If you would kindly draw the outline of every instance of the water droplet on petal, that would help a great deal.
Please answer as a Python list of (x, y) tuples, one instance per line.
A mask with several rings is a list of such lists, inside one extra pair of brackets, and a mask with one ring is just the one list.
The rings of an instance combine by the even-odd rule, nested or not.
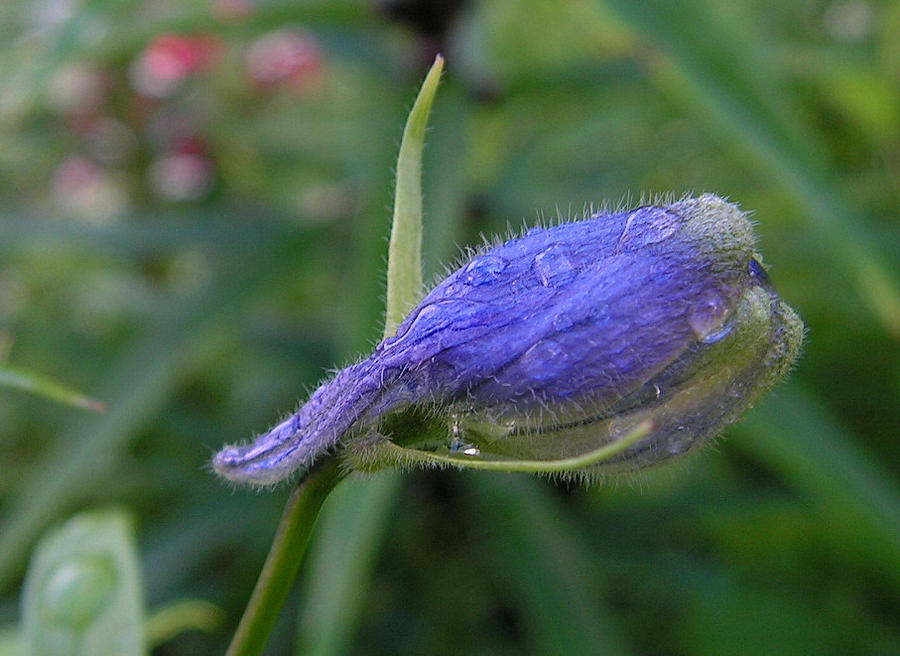
[(554, 316), (553, 322), (553, 326), (556, 330), (561, 332), (567, 330), (572, 327), (574, 323), (570, 315), (566, 313), (560, 313)]
[(664, 241), (672, 236), (677, 230), (680, 220), (677, 214), (664, 208), (654, 207), (641, 207), (629, 213), (625, 219), (623, 229), (616, 246), (616, 253), (634, 251)]
[(748, 271), (752, 278), (754, 278), (759, 284), (765, 288), (770, 289), (772, 288), (772, 284), (765, 269), (757, 259), (751, 257), (748, 264)]
[(538, 381), (554, 377), (557, 373), (560, 366), (564, 366), (568, 358), (568, 353), (559, 343), (551, 339), (546, 339), (538, 342), (526, 351), (522, 356), (520, 362), (523, 371), (531, 378)]
[(560, 245), (555, 245), (546, 249), (534, 258), (533, 271), (539, 283), (544, 287), (556, 287), (570, 282), (576, 276), (576, 271), (568, 255), (567, 249)]
[(403, 342), (407, 335), (413, 332), (414, 327), (418, 332), (427, 331), (427, 323), (435, 314), (441, 312), (437, 304), (428, 304), (419, 308), (414, 315), (407, 318), (399, 327), (397, 335), (383, 340), (376, 348), (377, 351), (387, 350), (394, 347)]
[(668, 436), (666, 447), (666, 451), (673, 456), (681, 455), (687, 452), (695, 442), (694, 436), (688, 431), (685, 426), (679, 426), (674, 434)]
[(494, 255), (483, 255), (474, 259), (465, 266), (462, 273), (461, 278), (464, 284), (472, 286), (478, 286), (488, 284), (492, 282), (505, 270), (508, 265), (507, 260), (500, 256)]
[(718, 295), (712, 294), (689, 308), (687, 315), (687, 321), (697, 338), (705, 344), (715, 343), (726, 337), (734, 327), (726, 322), (729, 312), (726, 302)]

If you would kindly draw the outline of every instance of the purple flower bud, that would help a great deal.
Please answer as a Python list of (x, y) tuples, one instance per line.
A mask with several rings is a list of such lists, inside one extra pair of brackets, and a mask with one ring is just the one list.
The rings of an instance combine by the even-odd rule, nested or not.
[[(664, 461), (701, 445), (734, 420), (789, 370), (799, 353), (804, 328), (797, 314), (778, 297), (755, 253), (750, 220), (736, 207), (711, 194), (665, 205), (649, 206), (546, 228), (538, 228), (477, 255), (435, 287), (401, 324), (395, 336), (383, 341), (367, 359), (343, 370), (317, 390), (298, 412), (248, 445), (226, 447), (214, 460), (215, 471), (233, 481), (267, 485), (285, 478), (343, 440), (351, 442), (399, 411), (419, 408), (445, 428), (445, 441), (478, 445), (464, 452), (489, 457), (545, 460), (578, 456), (614, 441), (647, 419), (653, 420), (653, 433), (614, 458), (581, 474), (636, 469)], [(447, 448), (446, 444), (435, 447), (431, 434), (424, 448)]]

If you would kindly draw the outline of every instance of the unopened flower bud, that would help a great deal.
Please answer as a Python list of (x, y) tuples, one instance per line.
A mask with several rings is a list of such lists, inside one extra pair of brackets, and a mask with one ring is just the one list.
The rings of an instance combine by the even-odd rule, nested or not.
[(546, 461), (577, 457), (620, 439), (639, 425), (652, 425), (651, 433), (620, 454), (575, 475), (634, 470), (659, 463), (697, 448), (735, 420), (790, 369), (800, 350), (803, 332), (802, 320), (779, 297), (755, 253), (751, 223), (737, 207), (711, 194), (699, 198), (594, 216), (586, 220), (537, 229), (481, 253), (439, 283), (406, 318), (394, 336), (383, 341), (367, 359), (345, 369), (318, 389), (298, 412), (250, 444), (225, 448), (213, 459), (216, 471), (229, 480), (266, 485), (286, 478), (344, 440), (350, 452), (399, 413), (428, 418), (422, 426), (442, 426), (443, 435), (436, 445), (433, 432), (417, 447), (448, 452), (459, 450), (471, 457)]

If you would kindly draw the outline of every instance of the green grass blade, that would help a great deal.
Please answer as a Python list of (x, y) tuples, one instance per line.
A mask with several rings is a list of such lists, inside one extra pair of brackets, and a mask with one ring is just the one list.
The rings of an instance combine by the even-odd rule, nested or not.
[(199, 599), (184, 599), (169, 603), (152, 612), (146, 621), (144, 628), (148, 647), (153, 649), (182, 633), (188, 631), (200, 631), (212, 634), (220, 629), (225, 619), (223, 609), (207, 601)]
[(0, 367), (0, 386), (7, 386), (22, 390), (69, 405), (97, 412), (103, 412), (107, 409), (104, 403), (97, 401), (41, 375), (19, 369), (7, 367)]
[(426, 77), (406, 123), (397, 163), (395, 200), (388, 258), (385, 338), (394, 333), (406, 314), (420, 300), (423, 288), (421, 248), (422, 242), (422, 196), (421, 181), (422, 155), (428, 119), (443, 68), (443, 58), (438, 56)]
[(302, 235), (290, 240), (280, 239), (273, 233), (274, 245), (268, 238), (248, 245), (242, 254), (234, 254), (218, 280), (206, 292), (195, 297), (180, 299), (156, 313), (155, 318), (133, 342), (130, 350), (120, 357), (100, 388), (100, 395), (109, 401), (109, 412), (91, 421), (76, 421), (62, 433), (38, 465), (20, 481), (7, 504), (7, 519), (0, 529), (0, 589), (4, 589), (17, 574), (33, 541), (50, 522), (93, 492), (115, 468), (117, 462), (140, 428), (161, 409), (178, 384), (210, 350), (210, 345), (226, 336), (230, 326), (240, 317), (246, 303), (270, 287), (302, 259), (299, 254), (310, 247)]
[(382, 546), (390, 519), (398, 500), (404, 477), (397, 472), (384, 472), (374, 476), (348, 480), (334, 492), (323, 510), (314, 544), (309, 553), (309, 575), (304, 586), (296, 653), (306, 656), (333, 656), (349, 652), (368, 590), (377, 555)]
[(879, 563), (881, 570), (892, 577), (896, 588), (900, 590), (900, 491), (887, 472), (857, 446), (862, 441), (840, 427), (839, 423), (811, 394), (805, 393), (792, 386), (778, 391), (765, 401), (764, 406), (747, 416), (738, 429), (747, 435), (750, 440), (734, 440), (737, 447), (751, 452), (773, 467), (796, 488), (815, 501), (823, 512), (830, 515), (834, 530), (845, 536), (848, 544), (861, 551), (874, 563)]
[(552, 497), (546, 486), (531, 478), (473, 474), (467, 480), (477, 492), (475, 497), (482, 529), (489, 541), (494, 569), (504, 585), (514, 594), (523, 617), (523, 627), (531, 647), (530, 652), (542, 654), (590, 654), (608, 656), (625, 656), (632, 651), (602, 599), (602, 585), (589, 547), (578, 537), (579, 529), (568, 521), (565, 508)]

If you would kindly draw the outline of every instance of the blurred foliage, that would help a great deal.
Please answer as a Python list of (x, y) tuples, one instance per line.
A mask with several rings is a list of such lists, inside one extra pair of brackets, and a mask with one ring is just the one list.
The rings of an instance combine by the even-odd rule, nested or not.
[[(114, 501), (135, 513), (148, 607), (196, 597), (223, 607), (233, 628), (253, 585), (288, 490), (259, 494), (229, 490), (210, 475), (206, 463), (213, 449), (271, 425), (325, 374), (369, 349), (380, 335), (392, 170), (405, 114), (434, 52), (447, 55), (447, 74), (435, 104), (424, 162), (426, 276), (433, 277), (483, 235), (663, 192), (716, 192), (754, 210), (764, 254), (780, 293), (803, 314), (810, 332), (798, 371), (703, 457), (608, 488), (567, 488), (524, 476), (443, 472), (349, 480), (330, 498), (295, 593), (268, 653), (440, 654), (575, 653), (686, 655), (897, 654), (900, 641), (900, 322), (900, 5), (888, 1), (776, 2), (574, 0), (417, 1), (413, 0), (8, 0), (0, 15), (0, 334), (9, 368), (40, 372), (107, 404), (99, 416), (1, 387), (0, 397), (0, 629), (17, 622), (26, 560), (44, 529), (82, 509)], [(157, 654), (222, 653), (230, 631), (182, 634), (154, 650)]]
[(118, 654), (122, 656), (140, 656), (144, 651), (142, 625), (143, 617), (141, 579), (128, 518), (120, 511), (83, 512), (40, 540), (28, 570), (22, 604), (25, 654), (39, 656)]

